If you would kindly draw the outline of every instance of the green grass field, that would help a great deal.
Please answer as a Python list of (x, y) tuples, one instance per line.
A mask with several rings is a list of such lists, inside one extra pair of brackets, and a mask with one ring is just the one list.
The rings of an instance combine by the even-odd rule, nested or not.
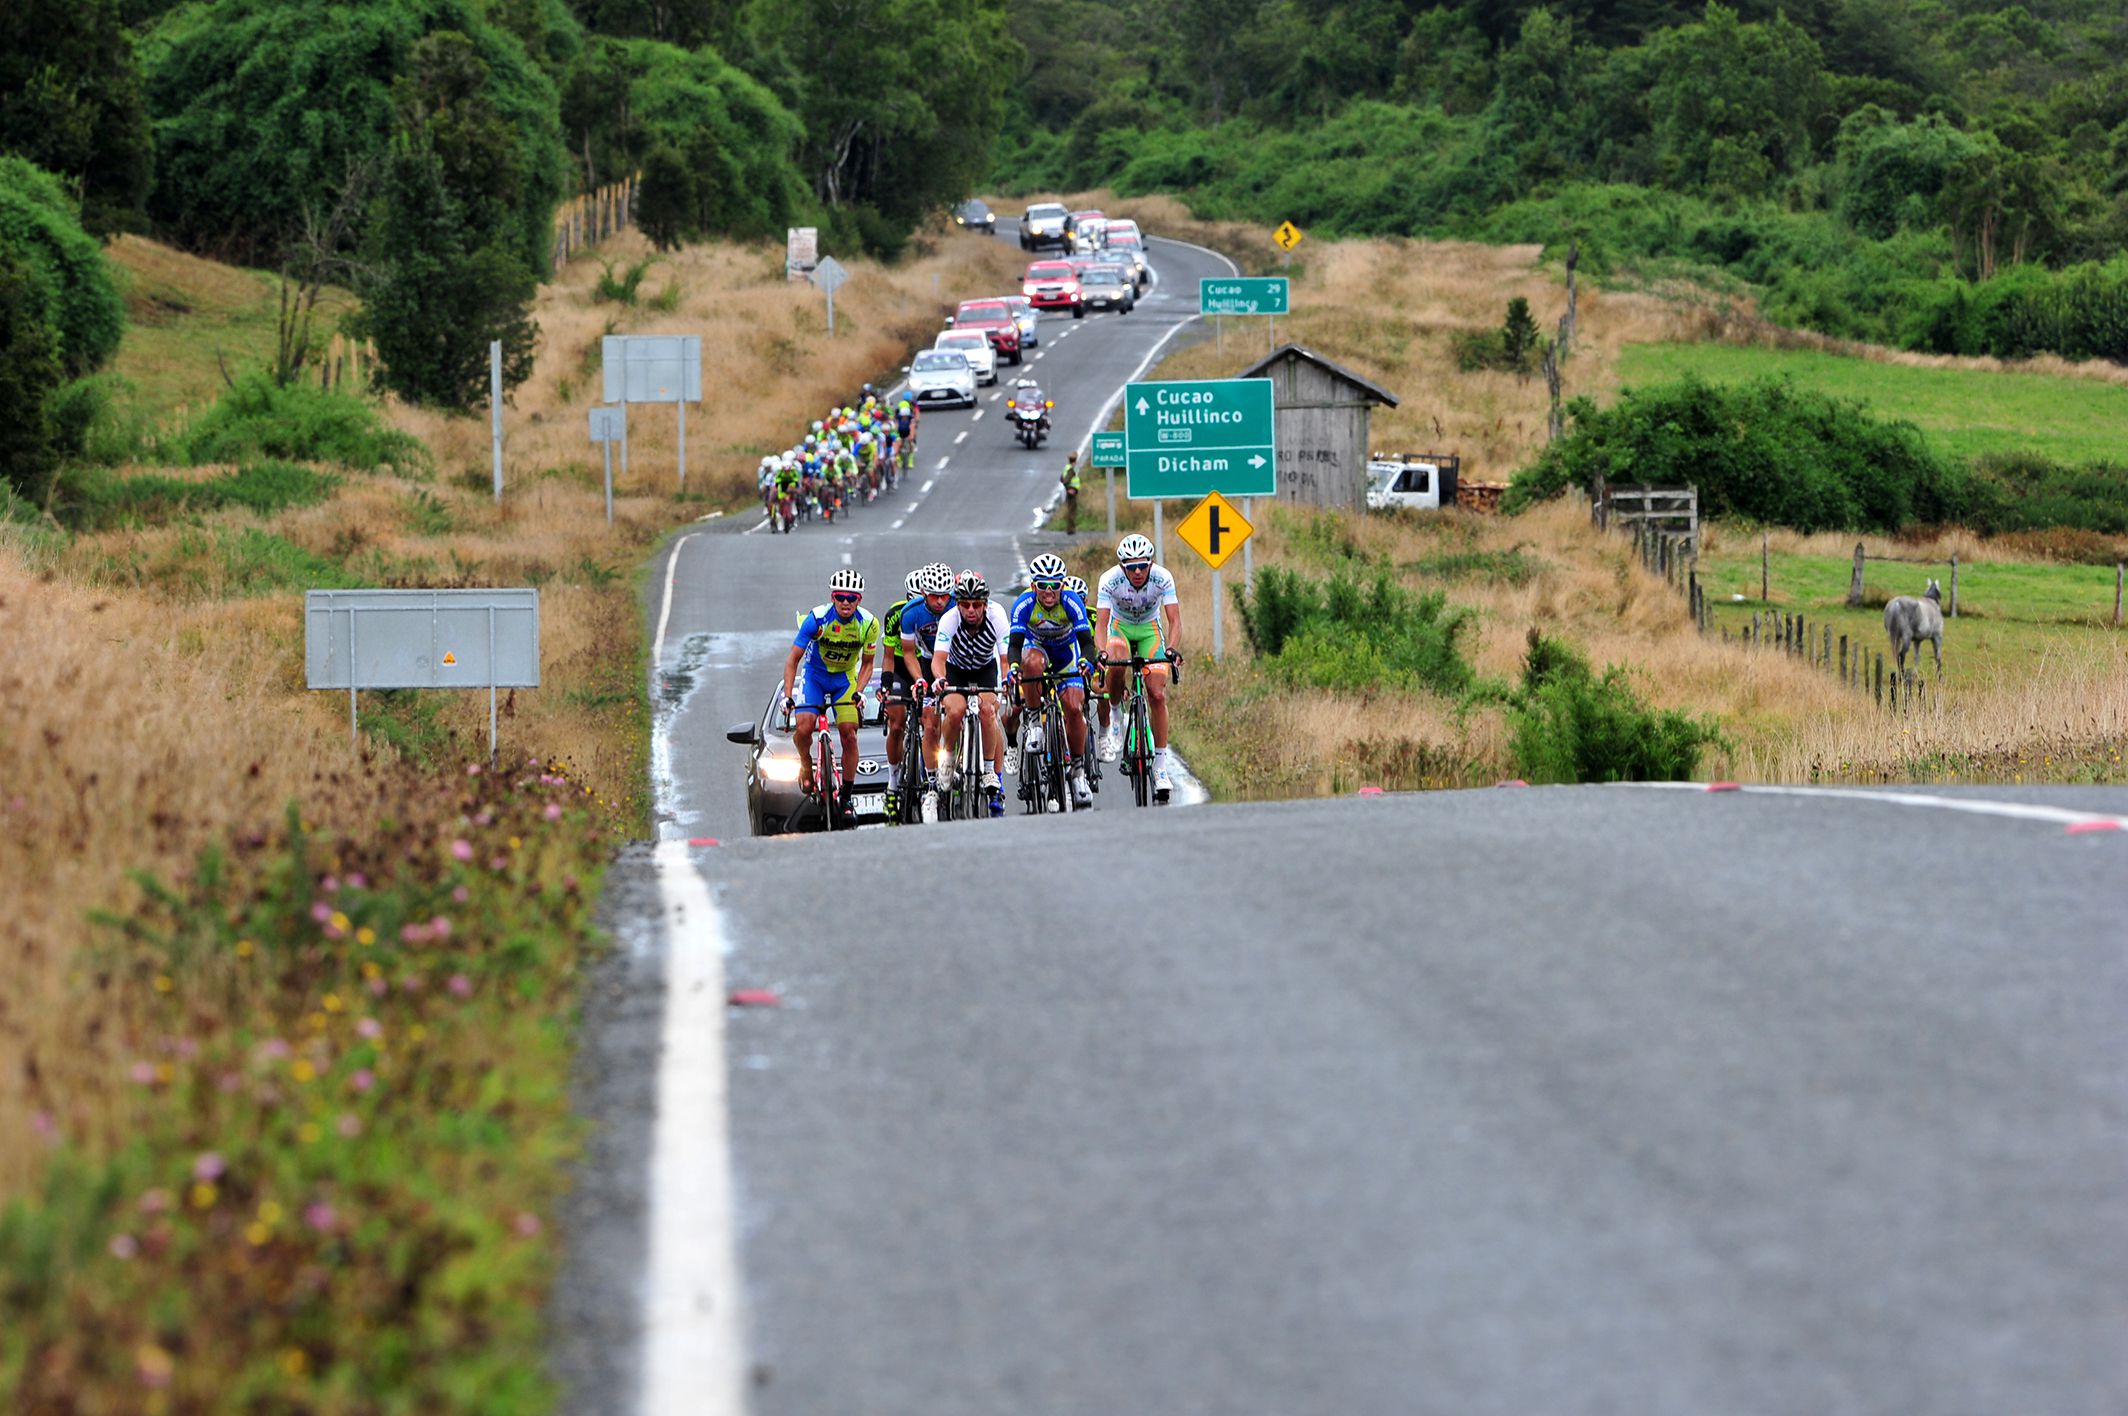
[(1709, 344), (1658, 343), (1626, 346), (1619, 359), (1619, 378), (1628, 386), (1668, 382), (1692, 374), (1714, 383), (1731, 384), (1762, 377), (1791, 377), (1799, 387), (1864, 402), (1878, 415), (1912, 421), (1938, 451), (1963, 458), (1986, 453), (2034, 452), (2066, 463), (2128, 462), (2128, 388), (2094, 380), (2035, 374), (1910, 366), (1814, 352)]
[[(2029, 673), (2049, 657), (2090, 655), (2118, 643), (2123, 632), (2111, 628), (2115, 580), (2111, 567), (1988, 561), (1959, 567), (1959, 619), (1946, 621), (1945, 655), (1960, 664), (1970, 684), (2006, 680)], [(1930, 576), (1944, 584), (1948, 612), (1949, 566), (1875, 560), (1865, 567), (1865, 590), (1876, 603), (1850, 610), (1845, 604), (1853, 563), (1845, 558), (1774, 554), (1768, 561), (1769, 603), (1774, 613), (1804, 613), (1814, 637), (1830, 624), (1836, 647), (1840, 636), (1875, 653), (1887, 650), (1881, 598), (1897, 594), (1919, 594)], [(1760, 560), (1755, 548), (1741, 544), (1703, 556), (1699, 569), (1718, 631), (1747, 632), (1753, 612), (1764, 614), (1770, 606), (1760, 598)]]

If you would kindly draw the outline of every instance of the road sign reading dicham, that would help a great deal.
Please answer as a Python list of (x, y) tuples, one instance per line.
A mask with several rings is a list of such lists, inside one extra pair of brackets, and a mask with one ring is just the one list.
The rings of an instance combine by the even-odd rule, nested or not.
[(1125, 390), (1127, 495), (1134, 499), (1204, 496), (1215, 491), (1231, 496), (1276, 495), (1275, 417), (1272, 380), (1259, 378), (1130, 383)]

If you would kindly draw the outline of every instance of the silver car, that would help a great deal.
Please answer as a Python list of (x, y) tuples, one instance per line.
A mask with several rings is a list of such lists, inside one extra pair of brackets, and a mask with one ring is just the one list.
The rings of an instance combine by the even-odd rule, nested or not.
[(975, 370), (961, 351), (932, 349), (919, 352), (906, 370), (911, 401), (920, 406), (972, 406), (977, 402)]
[(1039, 345), (1038, 327), (1039, 316), (1029, 299), (1023, 295), (1010, 295), (1002, 297), (1011, 309), (1015, 324), (1019, 328), (1022, 347), (1034, 347)]
[(1119, 265), (1099, 264), (1090, 266), (1081, 274), (1081, 290), (1087, 309), (1112, 309), (1127, 313), (1134, 309), (1136, 301), (1136, 285), (1129, 275), (1127, 267)]

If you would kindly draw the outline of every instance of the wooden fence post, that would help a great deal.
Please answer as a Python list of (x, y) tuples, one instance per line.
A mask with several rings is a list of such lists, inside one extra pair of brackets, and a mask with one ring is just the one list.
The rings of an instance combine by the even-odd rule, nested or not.
[(1764, 603), (1769, 600), (1769, 540), (1768, 533), (1762, 529), (1762, 587), (1761, 599)]
[(1863, 600), (1865, 552), (1863, 543), (1858, 541), (1855, 548), (1853, 566), (1846, 605), (1851, 608), (1859, 607)]
[(1849, 682), (1848, 658), (1848, 637), (1843, 633), (1839, 638), (1839, 678), (1844, 683)]
[(1884, 668), (1883, 657), (1881, 652), (1872, 655), (1873, 669), (1874, 692), (1877, 705), (1882, 708), (1884, 699)]
[(2117, 628), (2122, 622), (2122, 611), (2124, 576), (2128, 576), (2128, 563), (2117, 562), (2116, 571), (2116, 590), (2113, 617), (2113, 623)]

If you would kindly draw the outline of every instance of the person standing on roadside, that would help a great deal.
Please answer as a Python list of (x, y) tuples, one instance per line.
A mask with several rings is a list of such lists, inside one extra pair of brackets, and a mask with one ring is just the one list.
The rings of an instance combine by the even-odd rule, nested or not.
[(1076, 450), (1067, 455), (1067, 462), (1060, 476), (1060, 483), (1064, 491), (1067, 519), (1067, 534), (1075, 534), (1081, 483)]

